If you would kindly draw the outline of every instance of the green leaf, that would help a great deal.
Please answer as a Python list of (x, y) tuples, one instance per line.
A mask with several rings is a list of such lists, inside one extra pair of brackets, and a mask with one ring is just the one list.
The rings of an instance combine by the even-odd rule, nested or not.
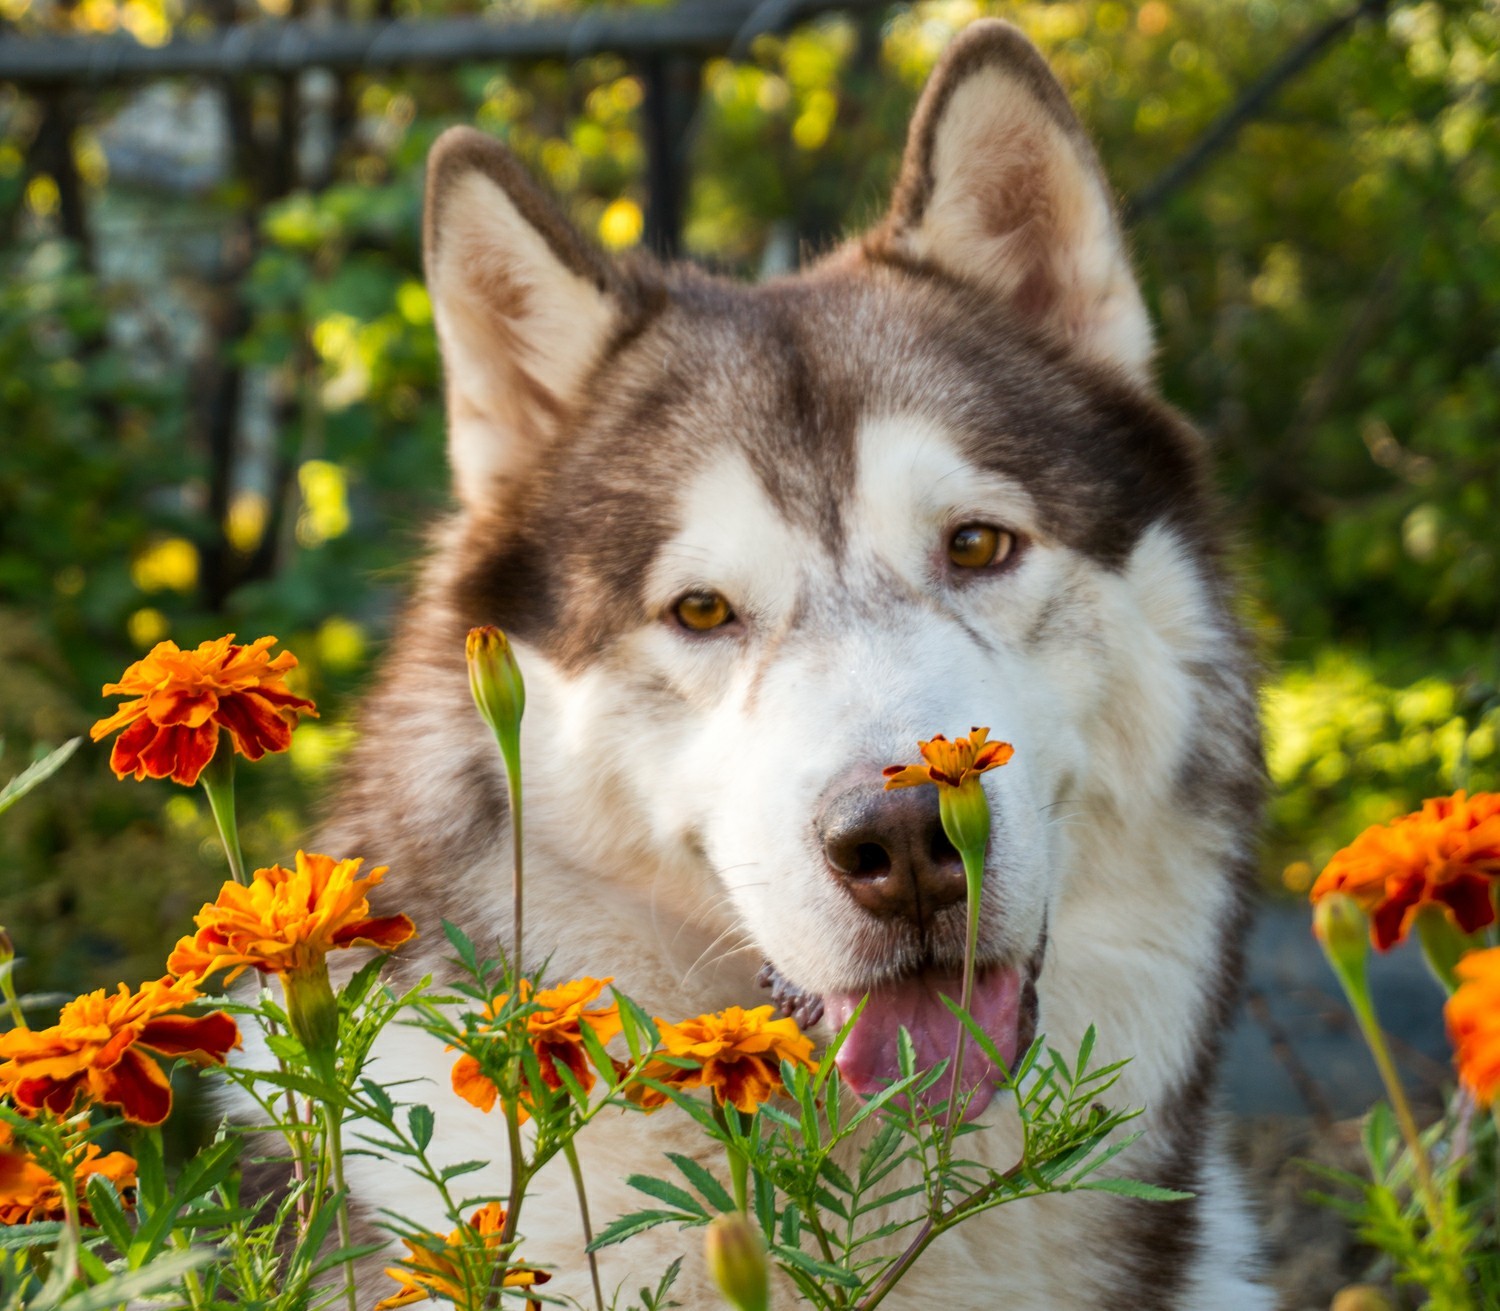
[(701, 1163), (681, 1154), (668, 1152), (667, 1156), (712, 1207), (722, 1212), (732, 1211), (735, 1207), (731, 1195), (710, 1171)]
[(1143, 1200), (1164, 1202), (1188, 1200), (1196, 1195), (1192, 1193), (1173, 1190), (1135, 1180), (1118, 1178), (1101, 1180), (1091, 1180), (1077, 1186), (1082, 1189), (1096, 1191)]
[(487, 1160), (477, 1159), (453, 1164), (443, 1168), (440, 1172), (440, 1178), (445, 1183), (457, 1178), (485, 1168), (491, 1163)]
[(418, 1149), (424, 1152), (430, 1143), (434, 1132), (434, 1115), (429, 1107), (419, 1104), (408, 1108), (408, 1124), (411, 1136)]
[(478, 977), (481, 973), (473, 943), (460, 927), (445, 919), (442, 923), (442, 930), (457, 954), (460, 962), (471, 976)]
[(83, 739), (75, 736), (9, 781), (0, 792), (0, 815), (63, 767), (78, 748)]
[(215, 1249), (199, 1248), (164, 1253), (143, 1267), (119, 1274), (105, 1282), (84, 1290), (68, 1298), (57, 1306), (57, 1311), (108, 1311), (174, 1284), (188, 1273), (222, 1258)]
[(669, 1223), (694, 1226), (706, 1223), (706, 1218), (696, 1215), (664, 1210), (651, 1210), (633, 1213), (618, 1219), (605, 1228), (588, 1247), (587, 1251), (597, 1251), (619, 1243), (638, 1233)]
[(651, 1176), (636, 1174), (628, 1177), (626, 1182), (632, 1188), (669, 1205), (708, 1219), (709, 1213), (698, 1199), (682, 1188)]
[(850, 1271), (815, 1259), (798, 1248), (778, 1244), (771, 1250), (779, 1260), (820, 1280), (837, 1284), (842, 1287), (858, 1289), (862, 1283), (859, 1276)]

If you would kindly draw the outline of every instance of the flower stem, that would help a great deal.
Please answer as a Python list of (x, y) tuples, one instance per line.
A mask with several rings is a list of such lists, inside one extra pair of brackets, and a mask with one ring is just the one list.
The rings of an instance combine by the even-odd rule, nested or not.
[(1430, 1226), (1436, 1234), (1443, 1229), (1441, 1202), (1429, 1159), (1420, 1137), (1419, 1129), (1381, 1027), (1367, 998), (1350, 992), (1349, 998), (1359, 1026), (1374, 1060), (1390, 1101), (1418, 1179), (1419, 1189)]
[[(348, 1192), (344, 1174), (342, 1139), (342, 1110), (325, 1100), (322, 1105), (325, 1127), (325, 1147), (330, 1165), (333, 1185), (339, 1196), (336, 1219), (341, 1247), (347, 1251), (352, 1245), (352, 1232), (349, 1210)], [(346, 1256), (343, 1262), (345, 1290), (348, 1311), (359, 1311), (353, 1258)]]
[(513, 941), (511, 966), (519, 988), (522, 971), (523, 909), (523, 826), (519, 742), (514, 749), (502, 751), (505, 758), (513, 843)]
[(503, 1288), (504, 1268), (516, 1239), (520, 1213), (528, 1180), (524, 1158), (517, 1103), (503, 1099), (502, 1106), (506, 1122), (509, 1154), (510, 1186), (500, 1239), (501, 1259), (492, 1274), (484, 1306), (493, 1310), (499, 1307)]
[[(964, 865), (967, 888), (967, 926), (960, 1007), (968, 1015), (972, 1007), (979, 918), (979, 910), (983, 876), (984, 852), (982, 847), (978, 852), (966, 849), (961, 852)], [(968, 1036), (966, 1028), (959, 1024), (947, 1112), (949, 1141), (956, 1127), (964, 1057)]]
[(232, 877), (240, 885), (248, 885), (237, 826), (234, 790), (234, 752), (222, 743), (200, 777), (224, 847)]
[(570, 1137), (564, 1144), (563, 1149), (572, 1174), (579, 1205), (586, 1252), (595, 1299), (596, 1311), (606, 1311), (604, 1302), (596, 1254), (592, 1249), (593, 1236), (587, 1201), (584, 1178), (579, 1161), (574, 1140)]

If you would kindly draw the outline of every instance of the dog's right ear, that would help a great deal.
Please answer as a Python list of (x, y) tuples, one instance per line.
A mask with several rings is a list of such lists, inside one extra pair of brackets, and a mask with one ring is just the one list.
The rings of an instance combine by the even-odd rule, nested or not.
[(510, 482), (532, 465), (559, 431), (600, 353), (626, 320), (633, 299), (617, 267), (582, 238), (503, 145), (473, 129), (456, 126), (439, 137), (428, 159), (424, 223), (424, 264), (445, 371), (450, 455), (458, 497), (472, 509), (492, 504)]

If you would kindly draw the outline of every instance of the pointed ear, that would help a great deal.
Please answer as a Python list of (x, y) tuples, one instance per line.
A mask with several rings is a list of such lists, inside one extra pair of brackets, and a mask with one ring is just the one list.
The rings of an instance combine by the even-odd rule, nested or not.
[(1111, 197), (1094, 151), (1057, 80), (1038, 51), (1018, 29), (1003, 21), (975, 21), (952, 42), (929, 80), (915, 112), (889, 215), (865, 245), (872, 255), (926, 264), (986, 289), (1098, 361), (1118, 366), (1139, 380), (1147, 380), (1152, 349), (1151, 328), (1129, 265)]
[(473, 129), (459, 127), (442, 134), (428, 159), (424, 223), (424, 264), (445, 371), (451, 461), (458, 497), (472, 509), (489, 504), (532, 465), (560, 430), (604, 348), (630, 318), (635, 299), (623, 275), (606, 257), (588, 245), (503, 146)]

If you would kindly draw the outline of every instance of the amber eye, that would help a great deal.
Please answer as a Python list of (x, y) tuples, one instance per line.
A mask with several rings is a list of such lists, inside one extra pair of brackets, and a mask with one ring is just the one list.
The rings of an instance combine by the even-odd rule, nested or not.
[(981, 524), (965, 524), (955, 530), (948, 542), (948, 557), (954, 565), (966, 569), (984, 568), (1001, 563), (1011, 555), (1016, 540), (1012, 532)]
[(675, 603), (673, 613), (682, 626), (692, 631), (706, 632), (722, 626), (734, 617), (733, 611), (727, 599), (719, 592), (708, 590), (689, 592)]

